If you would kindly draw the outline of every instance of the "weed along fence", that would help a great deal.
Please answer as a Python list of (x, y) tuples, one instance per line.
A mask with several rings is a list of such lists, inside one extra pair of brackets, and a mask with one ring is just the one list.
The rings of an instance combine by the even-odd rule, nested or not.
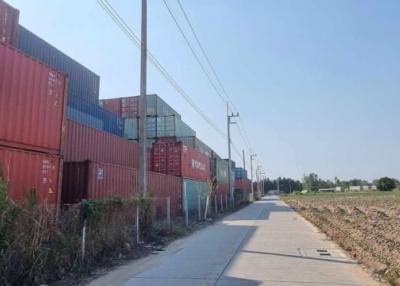
[[(138, 170), (124, 166), (112, 164), (88, 161), (82, 162), (68, 162), (64, 163), (62, 200), (63, 204), (72, 204), (81, 202), (83, 200), (88, 200), (93, 199), (97, 200), (115, 198), (129, 199), (139, 196), (138, 177)], [(148, 172), (148, 183), (149, 197), (154, 198), (156, 209), (156, 216), (161, 217), (166, 216), (168, 212), (172, 215), (177, 216), (181, 214), (181, 192), (182, 186), (180, 178), (158, 173)]]

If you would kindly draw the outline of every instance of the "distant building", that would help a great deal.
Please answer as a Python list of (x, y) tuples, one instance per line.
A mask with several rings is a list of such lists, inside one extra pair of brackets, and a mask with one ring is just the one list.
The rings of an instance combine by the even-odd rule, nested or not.
[(336, 188), (322, 188), (324, 189), (319, 189), (318, 192), (335, 192), (336, 190)]

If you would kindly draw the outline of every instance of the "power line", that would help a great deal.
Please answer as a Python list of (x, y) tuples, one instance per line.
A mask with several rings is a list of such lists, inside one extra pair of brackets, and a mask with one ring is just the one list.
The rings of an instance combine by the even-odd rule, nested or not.
[(223, 102), (225, 105), (226, 101), (222, 94), (221, 94), (204, 66), (201, 61), (186, 35), (183, 30), (175, 16), (169, 6), (166, 0), (163, 0), (163, 2), (174, 22), (185, 41), (192, 53), (196, 60), (200, 66), (203, 72), (214, 89)]
[[(185, 91), (167, 71), (161, 64), (155, 56), (147, 48), (148, 57), (150, 61), (159, 71), (165, 78), (176, 90), (206, 122), (219, 134), (226, 139), (226, 134), (216, 125), (204, 113), (195, 103), (192, 99)], [(137, 35), (132, 31), (125, 21), (107, 0), (96, 0), (99, 4), (131, 41), (135, 43), (137, 47), (141, 48), (141, 41)]]
[[(222, 82), (216, 71), (201, 42), (182, 4), (180, 0), (177, 0), (177, 2), (183, 15), (200, 49), (210, 68), (213, 74), (225, 96), (230, 103), (233, 108), (235, 112), (239, 112), (235, 105), (226, 91)], [(244, 143), (250, 151), (251, 149), (251, 145), (245, 130), (244, 125), (239, 117), (240, 125), (238, 125), (239, 132), (242, 138)], [(169, 11), (171, 15), (174, 19), (182, 34), (188, 43), (187, 38), (182, 31), (182, 30), (176, 20), (165, 1), (167, 0), (163, 0)], [(244, 131), (242, 133), (241, 127)], [(191, 48), (191, 49), (193, 53), (193, 48)], [(191, 47), (189, 43), (187, 44)], [(199, 58), (196, 56), (197, 60)], [(221, 96), (218, 91), (219, 96)]]

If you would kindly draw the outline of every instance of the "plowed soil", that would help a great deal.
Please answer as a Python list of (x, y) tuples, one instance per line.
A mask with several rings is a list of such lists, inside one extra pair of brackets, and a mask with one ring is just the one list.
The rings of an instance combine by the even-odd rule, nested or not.
[(357, 260), (366, 266), (372, 271), (386, 280), (392, 285), (400, 285), (400, 192), (381, 193), (379, 192), (371, 192), (367, 193), (338, 193), (310, 195), (296, 195), (284, 196), (283, 200), (340, 245)]

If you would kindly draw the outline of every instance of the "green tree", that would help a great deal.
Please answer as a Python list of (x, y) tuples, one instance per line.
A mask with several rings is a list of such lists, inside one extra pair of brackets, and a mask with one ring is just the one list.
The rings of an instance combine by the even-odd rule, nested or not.
[(377, 188), (381, 191), (391, 191), (395, 189), (396, 187), (396, 180), (391, 178), (385, 177), (378, 179)]
[(303, 189), (312, 192), (317, 192), (319, 188), (320, 184), (320, 181), (317, 174), (313, 173), (311, 173), (311, 174), (303, 176)]

